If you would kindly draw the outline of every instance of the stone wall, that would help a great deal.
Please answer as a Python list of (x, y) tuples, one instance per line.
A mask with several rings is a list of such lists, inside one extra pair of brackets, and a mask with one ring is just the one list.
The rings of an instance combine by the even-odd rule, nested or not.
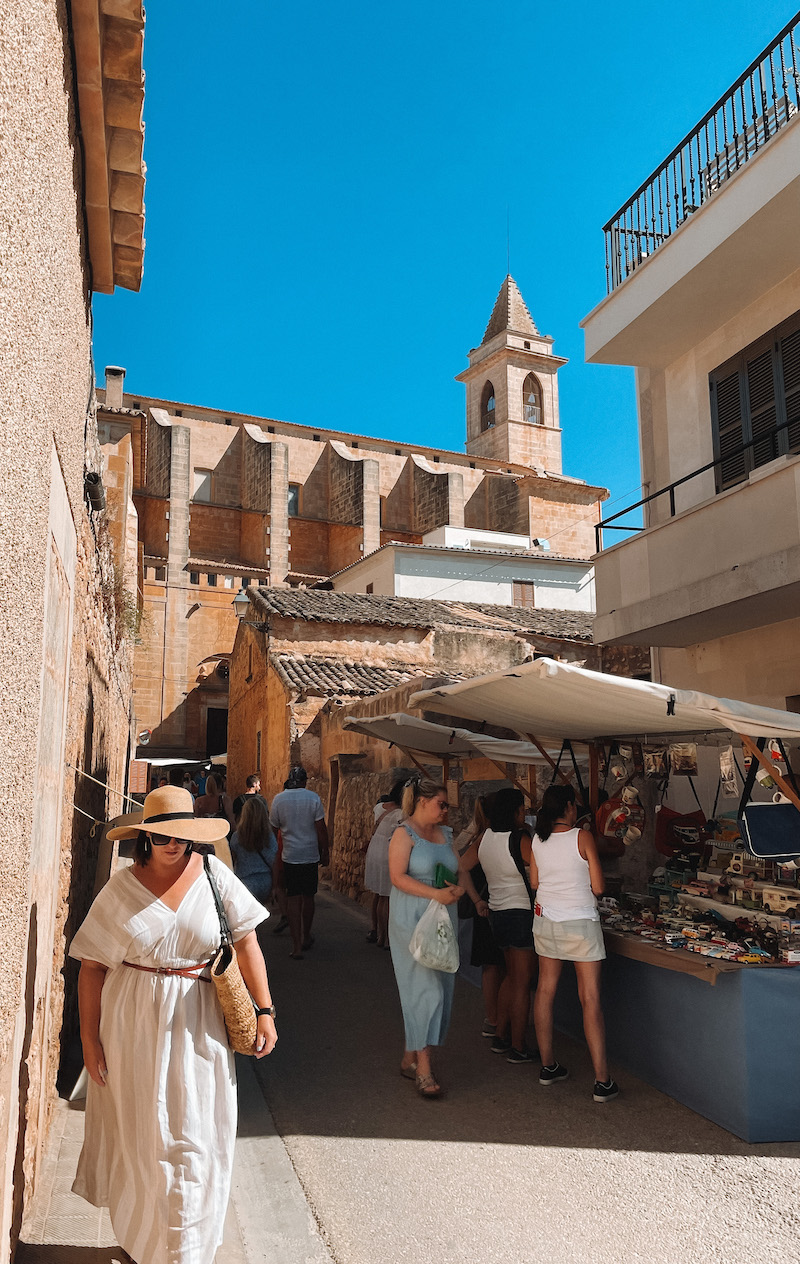
[(447, 471), (434, 471), (420, 458), (412, 458), (412, 476), (413, 480), (411, 529), (421, 535), (440, 526), (448, 524), (450, 493)]
[(165, 498), (169, 498), (172, 429), (165, 417), (155, 417), (152, 412), (147, 416), (146, 429), (146, 447), (145, 466), (143, 471), (139, 471), (141, 482), (137, 479), (137, 485), (143, 486), (150, 495)]

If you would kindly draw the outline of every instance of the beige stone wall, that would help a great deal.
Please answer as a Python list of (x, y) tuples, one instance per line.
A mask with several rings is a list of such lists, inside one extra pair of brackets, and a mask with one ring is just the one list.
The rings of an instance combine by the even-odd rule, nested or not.
[[(53, 552), (48, 529), (54, 439), (65, 485), (65, 501), (79, 518), (82, 513), (84, 424), (89, 393), (89, 338), (76, 190), (74, 122), (66, 89), (72, 72), (65, 62), (66, 26), (63, 4), (42, 5), (29, 0), (0, 4), (0, 107), (3, 119), (3, 160), (0, 172), (0, 343), (0, 420), (6, 438), (0, 487), (0, 556), (3, 708), (0, 722), (5, 772), (0, 930), (6, 951), (0, 989), (0, 1261), (8, 1258), (9, 1234), (17, 1227), (24, 1185), (32, 1178), (31, 1151), (44, 1120), (38, 1106), (38, 1085), (50, 1078), (41, 1050), (53, 953), (52, 896), (40, 921), (31, 904), (31, 858), (45, 630), (48, 559), (53, 555), (50, 618), (70, 613), (75, 580)], [(44, 881), (55, 888), (58, 877), (57, 834), (43, 859)], [(58, 748), (49, 771), (55, 799), (60, 797), (63, 752)], [(32, 1115), (27, 1138), (18, 1131), (27, 1126), (29, 1109)], [(36, 1028), (37, 1051), (30, 1050)]]
[[(800, 697), (800, 619), (795, 618), (752, 630), (711, 640), (682, 649), (664, 647), (654, 651), (659, 680), (679, 688), (700, 690), (718, 696), (743, 699), (753, 704), (785, 709), (788, 700)], [(788, 709), (799, 709), (794, 700)]]

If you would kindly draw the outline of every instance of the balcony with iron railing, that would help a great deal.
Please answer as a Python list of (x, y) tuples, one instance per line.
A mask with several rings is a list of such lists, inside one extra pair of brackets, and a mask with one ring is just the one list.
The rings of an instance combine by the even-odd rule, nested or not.
[(767, 144), (800, 110), (799, 12), (637, 190), (604, 227), (607, 291), (614, 290), (717, 192), (731, 176), (762, 151)]
[[(787, 420), (596, 523), (595, 569), (597, 600), (595, 639), (601, 643), (638, 643), (659, 646), (684, 646), (800, 616), (800, 455), (791, 449), (762, 464), (757, 461), (759, 448), (769, 441), (776, 452), (785, 447), (793, 423)], [(684, 489), (713, 482), (723, 463), (741, 455), (749, 471), (744, 481), (684, 508), (679, 499)], [(603, 533), (626, 532), (629, 538), (614, 544)], [(629, 515), (645, 513), (645, 526), (632, 522)]]
[(788, 230), (800, 217), (800, 12), (783, 29), (604, 226), (607, 296), (584, 321), (587, 361), (663, 368), (676, 360), (800, 266), (800, 232)]

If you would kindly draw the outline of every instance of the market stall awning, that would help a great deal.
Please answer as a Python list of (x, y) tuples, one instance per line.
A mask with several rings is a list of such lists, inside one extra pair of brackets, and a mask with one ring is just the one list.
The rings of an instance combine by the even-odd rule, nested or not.
[[(525, 764), (544, 764), (547, 760), (531, 742), (496, 738), (462, 729), (433, 723), (400, 712), (388, 715), (372, 717), (346, 717), (342, 723), (344, 729), (358, 732), (419, 754), (429, 754), (441, 758), (474, 758), (482, 756), (495, 761)], [(559, 747), (550, 753), (556, 758)]]
[(417, 692), (409, 698), (409, 705), (507, 727), (524, 734), (571, 740), (612, 739), (732, 733), (754, 737), (800, 741), (800, 715), (697, 692), (607, 675), (544, 658), (500, 672), (448, 686)]

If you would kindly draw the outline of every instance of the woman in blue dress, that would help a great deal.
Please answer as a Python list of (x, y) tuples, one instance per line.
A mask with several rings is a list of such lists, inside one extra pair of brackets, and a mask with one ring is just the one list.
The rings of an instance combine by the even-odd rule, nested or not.
[(440, 863), (455, 874), (458, 869), (458, 861), (452, 845), (452, 830), (443, 824), (448, 808), (446, 789), (430, 779), (408, 781), (404, 790), (402, 806), (405, 818), (394, 832), (389, 847), (389, 868), (392, 884), (389, 919), (389, 939), (405, 1027), (405, 1050), (401, 1065), (401, 1074), (415, 1080), (419, 1095), (430, 1098), (439, 1096), (442, 1090), (432, 1071), (430, 1047), (443, 1044), (449, 1026), (455, 975), (421, 966), (411, 955), (409, 943), (417, 923), (433, 898), (447, 907), (457, 933), (457, 901), (463, 893), (463, 887), (450, 885), (440, 889), (433, 886), (436, 866)]

